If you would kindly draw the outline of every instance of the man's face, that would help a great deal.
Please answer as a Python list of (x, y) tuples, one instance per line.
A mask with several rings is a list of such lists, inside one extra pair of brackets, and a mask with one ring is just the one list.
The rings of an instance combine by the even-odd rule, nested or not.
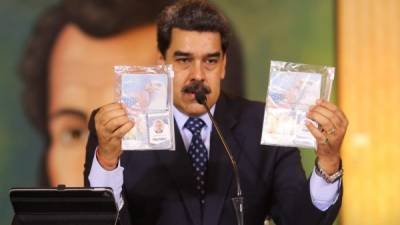
[(164, 125), (162, 121), (160, 120), (156, 120), (154, 125), (154, 129), (156, 133), (162, 133), (163, 131)]
[(61, 32), (55, 44), (49, 64), (49, 119), (48, 124), (51, 137), (51, 141), (47, 163), (48, 173), (51, 185), (64, 184), (68, 186), (83, 186), (83, 168), (87, 135), (87, 124), (91, 111), (103, 105), (114, 101), (115, 76), (113, 70), (113, 66), (119, 64), (148, 66), (156, 64), (158, 56), (156, 44), (156, 29), (155, 25), (140, 27), (118, 35), (103, 39), (98, 39), (87, 36), (74, 25), (68, 25)]
[(226, 57), (221, 48), (221, 38), (219, 32), (204, 32), (190, 31), (174, 28), (172, 30), (170, 47), (166, 51), (164, 62), (168, 64), (172, 64), (175, 72), (173, 84), (174, 88), (173, 94), (174, 100), (174, 105), (182, 112), (190, 116), (198, 116), (207, 112), (204, 107), (196, 102), (194, 94), (182, 92), (182, 88), (197, 80), (202, 82), (211, 89), (211, 93), (207, 94), (207, 103), (210, 107), (215, 104), (220, 94), (220, 81), (224, 78), (225, 74)]

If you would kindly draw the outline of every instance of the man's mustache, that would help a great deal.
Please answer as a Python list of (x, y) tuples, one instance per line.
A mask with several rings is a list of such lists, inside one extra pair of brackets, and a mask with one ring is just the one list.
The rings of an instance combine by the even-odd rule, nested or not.
[(194, 94), (199, 92), (203, 92), (205, 94), (209, 94), (211, 93), (211, 89), (201, 81), (195, 80), (190, 83), (182, 88), (182, 92), (185, 93)]

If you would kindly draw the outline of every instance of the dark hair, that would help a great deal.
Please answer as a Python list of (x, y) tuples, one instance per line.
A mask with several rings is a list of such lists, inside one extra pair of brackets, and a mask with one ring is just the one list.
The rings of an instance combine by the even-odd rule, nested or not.
[(207, 2), (202, 0), (188, 0), (186, 1), (180, 1), (175, 4), (168, 7), (163, 10), (160, 15), (157, 22), (157, 34), (158, 48), (162, 55), (165, 56), (165, 54), (170, 45), (171, 39), (171, 33), (173, 28), (178, 28), (191, 31), (207, 31), (220, 33), (221, 37), (221, 47), (223, 52), (225, 53), (229, 44), (230, 32), (228, 23), (226, 19), (214, 6)]

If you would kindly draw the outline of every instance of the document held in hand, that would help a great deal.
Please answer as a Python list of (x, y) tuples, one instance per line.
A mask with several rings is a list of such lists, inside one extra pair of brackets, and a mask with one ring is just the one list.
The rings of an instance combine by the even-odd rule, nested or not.
[(117, 84), (116, 91), (117, 101), (124, 105), (129, 117), (135, 124), (133, 128), (122, 138), (122, 150), (157, 150), (161, 149), (170, 150), (175, 150), (174, 131), (172, 109), (172, 83), (173, 71), (171, 65), (161, 65), (152, 67), (132, 66), (115, 66), (114, 70), (117, 75)]
[(293, 63), (278, 61), (271, 61), (268, 90), (267, 92), (261, 144), (266, 145), (272, 145), (296, 147), (309, 148), (316, 148), (316, 141), (305, 125), (307, 120), (306, 114), (311, 106), (315, 104), (318, 99), (322, 99), (329, 100), (334, 77), (334, 68), (332, 67), (310, 65)]

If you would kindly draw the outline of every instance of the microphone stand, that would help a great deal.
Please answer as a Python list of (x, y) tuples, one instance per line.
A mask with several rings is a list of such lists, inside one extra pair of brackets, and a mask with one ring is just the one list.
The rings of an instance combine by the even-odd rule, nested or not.
[(207, 99), (205, 93), (202, 91), (197, 91), (194, 93), (197, 102), (205, 107), (208, 115), (209, 116), (216, 131), (224, 147), (225, 152), (231, 163), (236, 182), (236, 196), (232, 197), (232, 201), (234, 208), (238, 225), (244, 225), (244, 209), (243, 205), (244, 203), (244, 199), (242, 193), (240, 180), (237, 163), (233, 156), (233, 155), (223, 136), (218, 124), (215, 120), (210, 111), (210, 109), (207, 104)]

